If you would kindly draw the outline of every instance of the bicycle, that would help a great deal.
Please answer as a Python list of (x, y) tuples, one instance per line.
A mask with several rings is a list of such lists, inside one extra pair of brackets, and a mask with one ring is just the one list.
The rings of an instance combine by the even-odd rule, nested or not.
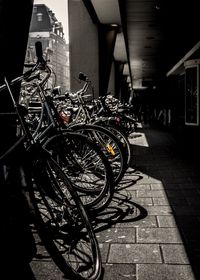
[[(67, 129), (63, 123), (55, 107), (50, 94), (46, 95), (44, 86), (50, 75), (51, 71), (47, 65), (45, 65), (44, 69), (48, 74), (38, 82), (38, 77), (36, 77), (36, 81), (33, 87), (33, 93), (34, 97), (38, 96), (37, 113), (37, 115), (39, 110), (39, 118), (37, 117), (35, 129), (33, 128), (32, 123), (34, 119), (32, 121), (28, 120), (28, 124), (31, 130), (32, 135), (35, 140), (40, 141), (45, 148), (50, 151), (53, 156), (62, 168), (65, 173), (70, 177), (70, 179), (78, 193), (87, 210), (98, 212), (103, 210), (111, 201), (114, 189), (112, 182), (113, 180), (111, 167), (105, 156), (98, 146), (85, 136), (70, 129)], [(25, 89), (23, 89), (23, 94), (25, 97)], [(33, 110), (33, 107), (31, 107), (31, 114)], [(32, 95), (29, 91), (27, 94)], [(29, 106), (27, 106), (27, 107), (29, 111)]]
[(55, 262), (60, 269), (69, 279), (90, 280), (96, 280), (100, 278), (102, 268), (100, 250), (92, 227), (85, 209), (70, 180), (48, 151), (44, 149), (39, 141), (34, 140), (24, 117), (24, 111), (19, 104), (15, 101), (11, 87), (29, 77), (35, 71), (42, 66), (44, 62), (41, 55), (41, 44), (36, 43), (36, 49), (38, 60), (31, 70), (16, 78), (8, 82), (5, 76), (4, 84), (0, 86), (0, 91), (7, 89), (13, 104), (20, 124), (24, 132), (13, 146), (8, 149), (0, 158), (0, 163), (4, 165), (11, 160), (15, 160), (23, 165), (25, 173), (29, 182), (27, 191), (30, 201), (29, 205), (34, 208), (30, 209), (34, 212), (34, 221), (42, 241)]
[[(66, 123), (66, 127), (76, 131), (80, 132), (87, 136), (100, 146), (102, 150), (109, 160), (113, 171), (114, 177), (114, 184), (116, 185), (120, 182), (124, 175), (128, 167), (130, 160), (130, 149), (129, 144), (124, 135), (118, 130), (112, 127), (108, 126), (103, 119), (99, 118), (94, 118), (89, 111), (88, 107), (84, 100), (85, 94), (90, 86), (91, 86), (91, 82), (86, 75), (81, 72), (79, 74), (79, 79), (84, 81), (83, 87), (79, 90), (73, 94), (68, 92), (61, 96), (57, 96), (64, 101), (69, 98), (74, 102), (78, 103), (78, 110), (74, 114), (72, 113), (71, 122)], [(66, 105), (66, 109), (69, 110), (69, 109)]]

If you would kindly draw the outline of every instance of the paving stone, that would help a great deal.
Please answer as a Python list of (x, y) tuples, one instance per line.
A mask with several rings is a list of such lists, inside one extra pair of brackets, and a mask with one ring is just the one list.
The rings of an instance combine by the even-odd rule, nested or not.
[(180, 190), (180, 184), (178, 183), (169, 183), (167, 184), (163, 182), (164, 189), (167, 190)]
[(161, 197), (154, 197), (152, 198), (153, 200), (153, 204), (156, 205), (164, 205), (162, 206), (166, 205), (169, 205), (169, 202), (167, 198)]
[(164, 169), (160, 170), (162, 169), (159, 169), (159, 173), (161, 177), (161, 178), (164, 182), (166, 178), (167, 179), (170, 178), (171, 180), (175, 178), (176, 176), (173, 171), (174, 170), (167, 170), (165, 167)]
[(153, 198), (154, 205), (172, 205), (170, 206), (174, 205), (187, 206), (188, 204), (187, 200), (184, 198), (173, 197), (169, 198)]
[(189, 169), (189, 167), (184, 167), (183, 165), (182, 169), (180, 166), (180, 169), (177, 169), (176, 167), (176, 171), (177, 177), (179, 177), (183, 176), (184, 173), (184, 176), (188, 177), (192, 178), (191, 177), (196, 175), (197, 171), (196, 169), (196, 171), (193, 169)]
[(161, 247), (163, 254), (164, 262), (170, 264), (188, 264), (190, 263), (186, 252), (185, 249), (184, 245), (180, 245), (174, 244), (172, 245), (169, 244), (165, 245), (161, 245)]
[(146, 185), (150, 186), (148, 185), (151, 183), (148, 179), (148, 175), (147, 177), (143, 177), (147, 175), (143, 174), (137, 182), (137, 184)]
[(146, 210), (148, 213), (148, 215), (171, 215), (173, 214), (172, 209), (170, 206), (161, 206), (157, 205), (159, 206), (145, 206)]
[(135, 186), (137, 181), (135, 180), (128, 179), (121, 181), (116, 187), (117, 192), (119, 190), (131, 190), (133, 185), (134, 186)]
[(187, 198), (191, 197), (192, 198), (200, 199), (200, 194), (199, 190), (195, 189), (197, 188), (184, 189), (183, 187), (182, 191), (184, 196)]
[(164, 190), (164, 187), (162, 183), (152, 183), (150, 184), (151, 190)]
[(171, 199), (169, 198), (184, 198), (184, 195), (181, 189), (166, 189), (166, 194), (169, 200)]
[(137, 243), (182, 243), (182, 240), (180, 235), (178, 229), (174, 228), (137, 228), (136, 231), (136, 239)]
[(186, 215), (187, 216), (177, 216), (176, 219), (177, 225), (183, 229), (185, 229), (185, 228), (190, 230), (191, 231), (195, 229), (195, 228), (198, 229), (200, 228), (200, 217), (195, 215), (194, 216), (190, 216)]
[(138, 276), (137, 280), (194, 280), (196, 279), (190, 265), (179, 265), (159, 264), (138, 264), (137, 266)]
[(146, 197), (134, 197), (133, 200), (134, 202), (139, 204), (143, 206), (149, 205), (153, 205), (153, 201), (152, 198)]
[(147, 175), (144, 175), (143, 172), (142, 172), (139, 170), (134, 170), (134, 175), (136, 175), (140, 177), (143, 176), (141, 177), (146, 176), (147, 178)]
[(199, 205), (196, 201), (196, 203), (193, 203), (195, 204), (188, 206), (192, 208), (194, 212), (193, 212), (195, 216), (199, 216), (200, 214), (200, 203)]
[(106, 263), (107, 259), (108, 259), (109, 245), (110, 244), (104, 243), (99, 243), (100, 252), (101, 254), (101, 258), (103, 263)]
[(177, 227), (176, 221), (174, 217), (175, 216), (157, 216), (158, 222), (159, 227), (164, 227), (168, 228), (173, 227)]
[(192, 183), (200, 183), (200, 176), (198, 175), (194, 176), (191, 176), (190, 179)]
[(147, 191), (143, 190), (138, 190), (137, 192), (137, 196), (140, 197), (166, 197), (166, 195), (164, 191), (162, 190), (151, 190)]
[[(193, 208), (187, 205), (181, 206), (182, 205), (175, 206), (177, 205), (172, 205), (173, 211), (175, 215), (186, 216), (192, 216), (196, 214), (197, 214)], [(200, 214), (199, 212), (198, 214)]]
[[(195, 264), (195, 266), (198, 265), (198, 269), (199, 269), (200, 261), (200, 243), (198, 239), (196, 243), (195, 241), (194, 244), (191, 240), (188, 245), (186, 242), (185, 247), (185, 248), (187, 252), (187, 255), (189, 260), (193, 267)], [(200, 279), (199, 277), (198, 279)]]
[(108, 263), (160, 263), (162, 262), (160, 250), (159, 246), (155, 244), (111, 244), (108, 261)]
[(185, 239), (188, 243), (189, 243), (195, 240), (198, 240), (200, 235), (200, 228), (196, 228), (195, 225), (192, 229), (192, 227), (188, 228), (190, 227), (186, 228), (187, 227), (182, 228), (182, 232)]
[(123, 223), (125, 222), (119, 223), (117, 223), (115, 227), (124, 227), (122, 228), (126, 227), (128, 228), (139, 227), (143, 228), (144, 227), (157, 227), (157, 221), (155, 216), (148, 216), (142, 219), (136, 220), (133, 222)]
[(121, 185), (122, 184), (129, 182), (135, 183), (135, 184), (139, 181), (140, 181), (141, 178), (142, 180), (144, 175), (142, 174), (137, 173), (134, 171), (135, 172), (131, 172), (127, 171), (122, 179), (119, 184)]
[(189, 190), (194, 188), (197, 189), (199, 188), (200, 184), (190, 183), (181, 183), (180, 185), (179, 183), (180, 189), (189, 189)]
[(150, 190), (150, 184), (141, 184), (137, 183), (127, 188), (127, 190), (144, 190), (142, 191), (146, 190)]
[(186, 197), (186, 200), (189, 206), (199, 206), (200, 202), (199, 204), (200, 198), (198, 200), (198, 197), (196, 196), (192, 197)]
[(103, 280), (136, 280), (136, 265), (134, 264), (107, 264), (105, 265), (104, 266), (104, 271)]
[[(148, 182), (152, 184), (152, 183), (156, 184), (154, 183), (160, 183), (161, 181), (161, 180), (151, 176), (148, 177)], [(158, 170), (159, 170), (159, 169), (158, 168)]]
[(180, 183), (178, 184), (187, 183), (185, 182), (190, 183), (191, 181), (189, 177), (187, 177), (181, 176), (183, 177), (178, 177), (180, 178), (176, 177), (171, 178), (169, 177), (164, 179), (163, 182), (167, 184), (170, 183)]
[(52, 258), (42, 259), (38, 259), (34, 258), (34, 259), (30, 264), (30, 266), (33, 272), (36, 279), (38, 280), (42, 280), (46, 279), (51, 280), (63, 280), (63, 274), (54, 263), (51, 259)]
[(133, 191), (128, 191), (125, 187), (125, 189), (123, 188), (121, 189), (117, 189), (117, 190), (114, 194), (114, 196), (111, 203), (116, 203), (117, 201), (120, 205), (124, 200), (124, 202), (131, 201), (131, 198), (135, 198), (136, 196), (136, 191), (132, 190)]
[(95, 234), (97, 238), (99, 243), (135, 243), (135, 229), (133, 228), (111, 228), (113, 229), (108, 229), (104, 231)]
[(120, 204), (121, 205), (124, 201), (125, 203), (129, 201), (132, 202), (132, 198), (134, 199), (136, 196), (136, 191), (128, 191), (125, 189), (118, 189), (114, 194), (113, 198), (110, 204), (111, 205), (116, 205)]

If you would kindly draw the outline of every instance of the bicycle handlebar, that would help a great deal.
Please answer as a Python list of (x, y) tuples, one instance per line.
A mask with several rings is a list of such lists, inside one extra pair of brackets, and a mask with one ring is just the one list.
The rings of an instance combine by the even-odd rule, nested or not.
[(42, 45), (40, 41), (37, 41), (35, 44), (35, 48), (36, 54), (38, 61), (43, 62), (44, 58), (43, 60), (43, 56)]
[[(31, 67), (31, 69), (27, 71), (20, 76), (17, 77), (9, 82), (10, 86), (11, 86), (22, 81), (22, 80), (26, 80), (24, 81), (31, 79), (31, 74), (32, 74), (38, 69), (47, 69), (49, 73), (48, 74), (41, 82), (42, 85), (47, 80), (50, 75), (51, 71), (49, 67), (47, 66), (46, 62), (43, 57), (42, 46), (41, 42), (39, 41), (38, 40), (35, 44), (35, 49), (37, 58), (37, 62), (34, 64), (24, 64), (25, 67)], [(7, 88), (6, 82), (5, 84), (1, 85), (0, 88), (0, 92), (5, 89)]]
[(41, 64), (39, 65), (41, 66), (45, 68), (45, 67), (47, 63), (44, 59), (43, 56), (42, 43), (40, 41), (36, 41), (35, 45), (35, 49), (37, 58), (37, 63)]

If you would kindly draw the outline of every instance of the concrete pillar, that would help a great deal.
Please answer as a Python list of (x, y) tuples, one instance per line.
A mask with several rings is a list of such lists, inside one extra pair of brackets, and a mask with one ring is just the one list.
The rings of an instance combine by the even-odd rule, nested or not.
[(113, 60), (113, 55), (116, 38), (118, 30), (118, 27), (113, 27), (110, 25), (99, 25), (99, 70), (100, 86), (99, 84), (100, 91), (100, 95), (105, 95), (108, 90), (109, 83), (111, 72)]
[(78, 90), (83, 84), (78, 83), (76, 79), (80, 71), (88, 75), (94, 86), (95, 90), (95, 96), (99, 96), (99, 52), (98, 29), (98, 25), (94, 24), (83, 2), (84, 1), (69, 0), (68, 4), (69, 18), (69, 46), (70, 68), (70, 75), (71, 79), (70, 82), (72, 91)]

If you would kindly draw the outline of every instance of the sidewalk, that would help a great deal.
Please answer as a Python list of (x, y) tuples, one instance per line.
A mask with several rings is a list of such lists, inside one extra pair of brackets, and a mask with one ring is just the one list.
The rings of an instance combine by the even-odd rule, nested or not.
[[(104, 270), (103, 280), (189, 280), (200, 279), (199, 273), (200, 267), (200, 176), (198, 168), (178, 150), (172, 137), (166, 132), (140, 127), (131, 139), (132, 157), (131, 166), (128, 170), (123, 180), (119, 185), (111, 205), (99, 216), (94, 221), (96, 234), (101, 248)], [(62, 275), (52, 262), (47, 254), (43, 253), (39, 259), (34, 259), (31, 264), (36, 280), (62, 280)]]

